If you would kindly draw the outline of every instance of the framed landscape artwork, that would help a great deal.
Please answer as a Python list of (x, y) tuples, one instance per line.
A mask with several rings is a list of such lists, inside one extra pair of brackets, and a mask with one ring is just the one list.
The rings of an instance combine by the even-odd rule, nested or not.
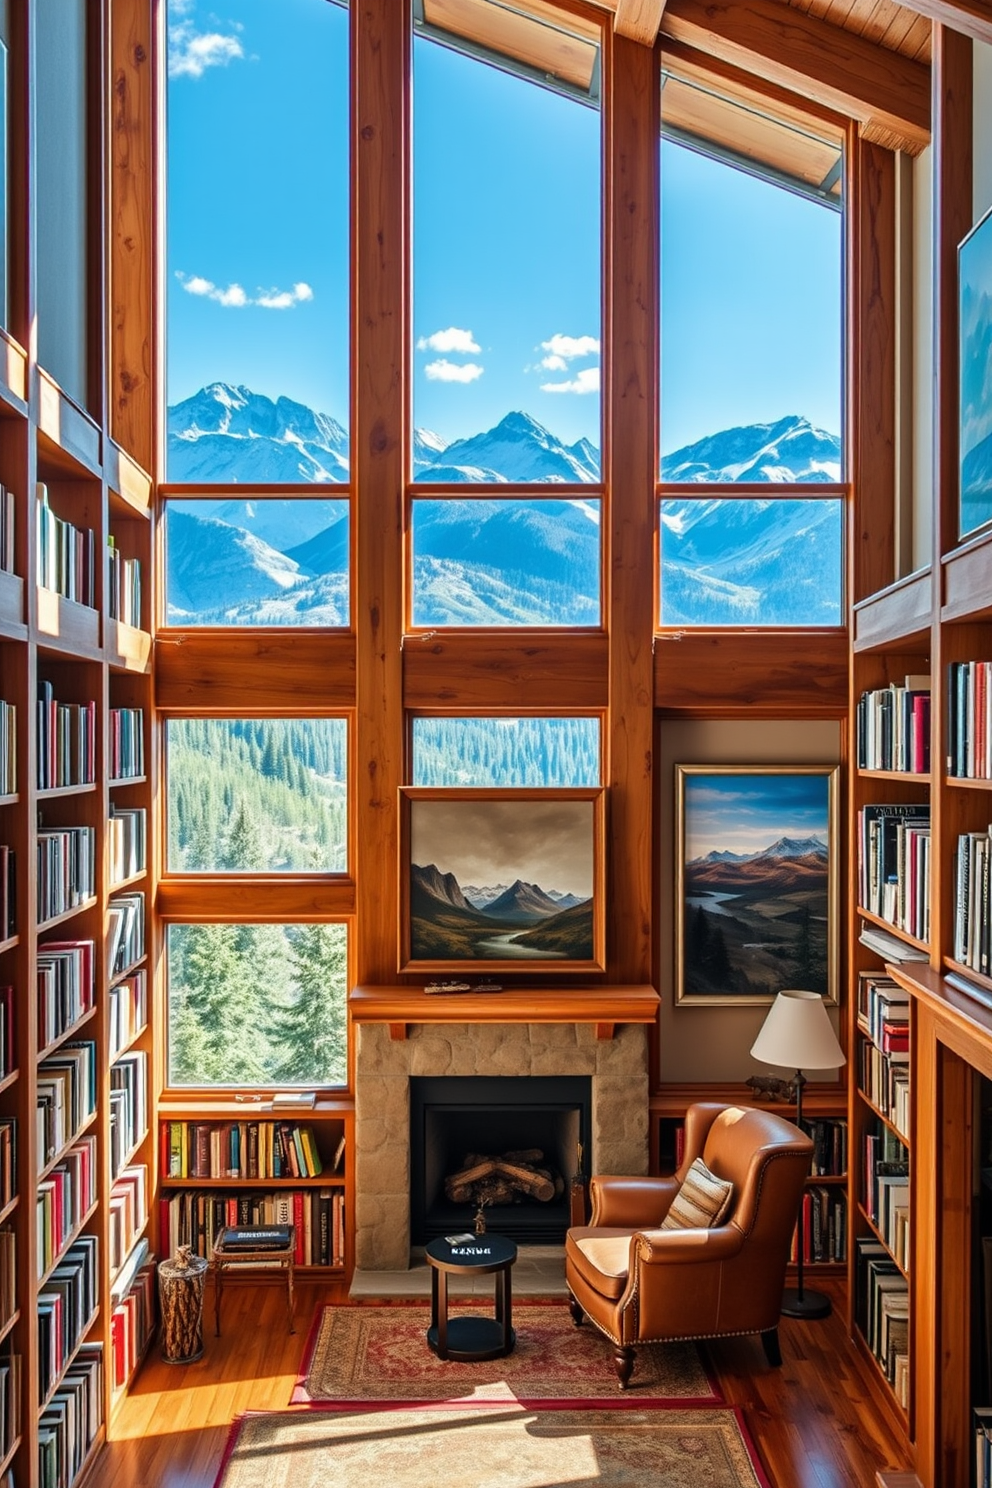
[(602, 788), (548, 790), (407, 788), (400, 790), (400, 970), (467, 974), (515, 971), (525, 974), (604, 970), (604, 792)]
[(959, 537), (963, 538), (992, 522), (992, 209), (959, 245), (960, 424), (959, 445), (960, 468)]
[(730, 767), (677, 765), (676, 1003), (683, 1005), (768, 1004), (781, 989), (818, 991), (830, 1003), (838, 1000), (839, 889), (837, 863), (837, 767)]

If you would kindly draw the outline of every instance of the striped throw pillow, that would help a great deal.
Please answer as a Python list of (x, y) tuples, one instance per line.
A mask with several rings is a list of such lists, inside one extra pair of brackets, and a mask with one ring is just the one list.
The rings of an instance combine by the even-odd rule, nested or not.
[(719, 1179), (709, 1170), (701, 1159), (697, 1158), (693, 1163), (661, 1226), (664, 1230), (714, 1227), (724, 1217), (733, 1196), (733, 1183)]

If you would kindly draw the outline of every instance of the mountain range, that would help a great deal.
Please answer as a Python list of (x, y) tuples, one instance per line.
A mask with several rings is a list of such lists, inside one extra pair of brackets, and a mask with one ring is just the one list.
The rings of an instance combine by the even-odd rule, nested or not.
[(721, 893), (734, 895), (773, 890), (788, 893), (826, 886), (829, 859), (827, 845), (817, 836), (799, 839), (785, 836), (756, 853), (740, 855), (725, 851), (715, 851), (686, 864), (686, 888), (690, 895)]
[(535, 884), (518, 879), (484, 902), (473, 906), (453, 873), (444, 873), (435, 864), (411, 865), (409, 894), (411, 954), (413, 960), (436, 961), (537, 958), (588, 960), (592, 955), (592, 902), (558, 892), (550, 893)]
[[(421, 499), (414, 506), (414, 623), (418, 625), (596, 625), (600, 619), (599, 499), (458, 501)], [(167, 597), (170, 624), (236, 624), (337, 626), (348, 623), (348, 502), (329, 499), (239, 498), (170, 501), (167, 532)], [(662, 501), (663, 624), (837, 624), (840, 618), (840, 502), (697, 499), (688, 491)], [(193, 485), (303, 483), (331, 486), (348, 478), (347, 433), (337, 421), (288, 398), (273, 400), (244, 388), (215, 382), (169, 409), (169, 480)], [(414, 431), (414, 480), (453, 483), (591, 484), (599, 480), (599, 453), (587, 439), (567, 446), (525, 412), (511, 412), (489, 431), (449, 443), (427, 430)], [(840, 478), (840, 442), (799, 416), (711, 435), (664, 458), (662, 477), (692, 485), (704, 482), (815, 483)]]

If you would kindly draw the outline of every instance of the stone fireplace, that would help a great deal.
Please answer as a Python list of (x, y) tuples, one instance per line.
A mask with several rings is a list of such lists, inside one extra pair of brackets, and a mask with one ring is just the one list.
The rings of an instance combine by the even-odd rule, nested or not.
[(439, 1022), (435, 999), (432, 1022), (397, 1022), (356, 1011), (356, 1222), (355, 1253), (358, 1270), (403, 1270), (410, 1265), (411, 1227), (410, 1077), (585, 1076), (591, 1080), (591, 1146), (597, 1171), (639, 1174), (648, 1171), (648, 1077), (646, 1021), (654, 1015), (658, 997), (651, 991), (647, 1014), (637, 1023), (609, 1024), (562, 1022)]

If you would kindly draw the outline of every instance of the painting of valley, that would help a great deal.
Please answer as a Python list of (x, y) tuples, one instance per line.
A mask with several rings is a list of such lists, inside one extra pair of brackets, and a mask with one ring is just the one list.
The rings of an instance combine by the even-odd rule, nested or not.
[(558, 797), (508, 798), (502, 793), (475, 791), (439, 794), (412, 790), (405, 793), (408, 926), (405, 967), (489, 971), (508, 968), (520, 972), (601, 966), (601, 952), (597, 942), (595, 904), (601, 791), (575, 791)]
[(678, 768), (682, 845), (679, 903), (677, 909), (678, 965), (676, 996), (681, 1003), (769, 1002), (780, 990), (791, 988), (813, 991), (836, 1000), (836, 956), (831, 852), (836, 770), (825, 768), (785, 768), (774, 770)]

